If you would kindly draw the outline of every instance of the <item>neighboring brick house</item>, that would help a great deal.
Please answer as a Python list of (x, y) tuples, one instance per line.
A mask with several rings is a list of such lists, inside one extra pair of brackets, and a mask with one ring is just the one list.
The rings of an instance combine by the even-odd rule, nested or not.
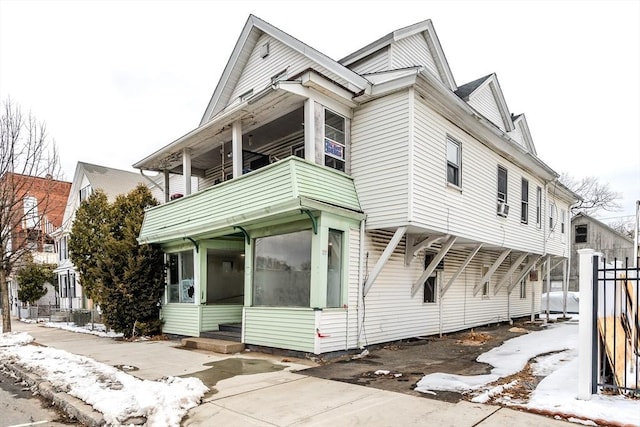
[[(7, 244), (7, 253), (25, 249), (30, 252), (35, 262), (56, 264), (55, 243), (51, 235), (54, 230), (61, 226), (68, 195), (71, 187), (71, 182), (56, 180), (49, 176), (45, 177), (30, 176), (13, 173), (6, 173), (1, 179), (5, 207), (9, 207), (14, 214), (13, 219), (9, 225), (11, 231)], [(9, 297), (14, 315), (20, 315), (20, 307), (24, 305), (18, 298), (18, 285), (15, 276), (20, 267), (19, 263), (8, 276), (9, 286)], [(40, 300), (38, 304), (57, 304), (58, 300), (53, 285), (48, 285), (48, 293)]]

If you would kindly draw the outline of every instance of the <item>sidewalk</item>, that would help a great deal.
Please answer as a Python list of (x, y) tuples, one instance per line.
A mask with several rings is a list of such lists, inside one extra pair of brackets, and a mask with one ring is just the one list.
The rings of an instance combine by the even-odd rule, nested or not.
[(350, 426), (367, 425), (371, 426), (422, 425), (426, 423), (442, 426), (559, 426), (572, 424), (549, 418), (496, 406), (460, 402), (455, 404), (340, 382), (305, 376), (303, 369), (313, 364), (309, 361), (292, 359), (288, 362), (282, 362), (282, 357), (251, 352), (234, 355), (227, 355), (180, 349), (178, 341), (124, 342), (14, 321), (12, 331), (29, 333), (40, 344), (88, 357), (112, 366), (129, 365), (138, 369), (130, 373), (142, 379), (157, 380), (166, 376), (186, 376), (211, 369), (210, 363), (230, 359), (259, 359), (287, 367), (283, 370), (246, 375), (241, 373), (216, 383), (213, 390), (198, 407), (192, 409), (181, 423), (185, 426), (221, 425), (228, 426), (294, 426), (303, 425)]

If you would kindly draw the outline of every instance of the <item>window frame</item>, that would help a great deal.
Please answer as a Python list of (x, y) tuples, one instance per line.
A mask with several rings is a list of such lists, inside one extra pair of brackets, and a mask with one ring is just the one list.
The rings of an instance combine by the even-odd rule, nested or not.
[[(313, 231), (310, 229), (301, 229), (299, 230), (253, 238), (252, 243), (253, 247), (252, 260), (251, 297), (251, 307), (257, 307), (296, 308), (307, 308), (311, 307), (311, 290), (312, 282), (311, 277), (313, 262)], [(277, 301), (277, 298), (264, 296), (260, 299), (260, 294), (265, 288), (259, 288), (259, 282), (262, 278), (257, 276), (259, 272), (266, 271), (266, 268), (260, 267), (260, 262), (258, 262), (258, 256), (262, 255), (258, 250), (261, 241), (273, 238), (282, 238), (285, 236), (290, 237), (299, 242), (300, 242), (300, 237), (304, 237), (308, 239), (308, 245), (309, 277), (306, 286), (307, 295), (303, 304), (295, 304), (293, 305), (288, 302), (284, 304), (277, 303), (271, 304), (272, 301)], [(301, 272), (306, 270), (294, 270), (287, 264), (289, 270), (283, 269), (279, 270), (273, 269), (270, 271), (296, 271)], [(269, 262), (280, 264), (280, 260), (274, 258), (268, 257)], [(273, 292), (273, 288), (266, 289)], [(305, 236), (301, 235), (305, 232)]]
[[(461, 142), (448, 135), (447, 134), (446, 141), (446, 179), (448, 185), (452, 185), (456, 187), (461, 188), (462, 184), (461, 180), (462, 156), (462, 146)], [(456, 157), (457, 163), (450, 161), (450, 148), (454, 146)], [(454, 170), (453, 178), (455, 182), (451, 181), (449, 171)]]
[[(167, 257), (167, 275), (166, 302), (173, 304), (195, 304), (196, 294), (195, 292), (196, 256), (193, 249), (187, 249), (185, 250), (166, 253)], [(191, 253), (191, 275), (194, 277), (188, 278), (184, 277), (185, 262), (184, 257), (187, 253)], [(176, 279), (172, 271), (174, 267), (171, 260), (172, 257), (176, 257), (177, 261), (175, 265), (176, 273)], [(193, 294), (188, 296), (189, 288), (193, 288)], [(174, 300), (173, 295), (177, 295), (177, 300)], [(187, 293), (185, 298), (185, 290)]]
[[(574, 243), (578, 244), (579, 243), (588, 243), (588, 224), (576, 224), (574, 227)], [(584, 228), (584, 231), (578, 231), (579, 228)], [(582, 240), (578, 241), (579, 237), (580, 239)], [(582, 239), (583, 237), (584, 239), (583, 241)]]
[[(505, 167), (498, 165), (497, 168), (497, 202), (500, 203), (508, 204), (508, 171)], [(504, 191), (501, 191), (501, 172), (505, 173), (504, 174)]]
[[(343, 276), (345, 265), (345, 231), (329, 227), (328, 231), (327, 248), (327, 275), (326, 298), (325, 306), (328, 308), (336, 308), (343, 307), (343, 297), (344, 283)], [(339, 240), (340, 246), (336, 252), (338, 257), (338, 269), (337, 273), (338, 283), (337, 289), (330, 289), (331, 281), (331, 268), (332, 264), (331, 237), (332, 233), (334, 235), (339, 235)], [(333, 301), (330, 303), (330, 293), (337, 293), (338, 298), (337, 303)]]
[(550, 202), (549, 205), (549, 230), (551, 233), (555, 231), (555, 225), (557, 225), (557, 219), (555, 214), (556, 210), (556, 206), (554, 202)]
[(521, 216), (520, 220), (522, 224), (528, 224), (529, 216), (529, 182), (526, 178), (522, 178), (521, 183)]
[(539, 229), (542, 227), (542, 188), (539, 186), (537, 186), (536, 193), (536, 224)]
[(521, 280), (519, 285), (520, 287), (520, 293), (519, 295), (520, 299), (527, 299), (527, 281), (526, 277)]
[[(347, 118), (338, 113), (331, 110), (325, 107), (323, 117), (323, 153), (324, 165), (342, 172), (346, 172), (346, 154), (348, 141), (347, 140)], [(327, 123), (327, 115), (332, 115), (342, 119), (343, 129), (339, 129)], [(342, 132), (343, 140), (341, 143), (337, 138), (331, 138), (327, 136), (327, 126), (337, 135)], [(341, 155), (331, 152), (326, 148), (331, 146), (335, 149), (341, 149)]]

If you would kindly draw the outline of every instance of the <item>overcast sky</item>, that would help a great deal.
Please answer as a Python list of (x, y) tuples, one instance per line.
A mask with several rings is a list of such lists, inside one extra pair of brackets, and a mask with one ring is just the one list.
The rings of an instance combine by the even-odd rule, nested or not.
[(633, 215), (635, 200), (640, 199), (640, 1), (427, 1), (254, 1), (56, 1), (0, 0), (0, 96), (3, 101), (9, 97), (47, 124), (49, 133), (59, 145), (66, 179), (71, 181), (77, 160), (124, 169), (197, 126), (250, 12), (336, 60), (395, 30), (431, 18), (458, 86), (495, 71), (512, 114), (525, 113), (540, 158), (558, 172), (567, 172), (578, 178), (595, 175), (623, 195), (623, 211), (603, 216)]

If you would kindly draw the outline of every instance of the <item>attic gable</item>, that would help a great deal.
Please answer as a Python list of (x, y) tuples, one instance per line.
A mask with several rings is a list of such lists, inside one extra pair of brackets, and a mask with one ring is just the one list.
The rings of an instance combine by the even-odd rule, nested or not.
[(509, 132), (513, 131), (514, 127), (503, 93), (498, 82), (497, 77), (495, 73), (480, 78), (459, 87), (455, 92), (458, 96), (466, 102), (479, 113), (504, 132)]
[(200, 124), (208, 122), (211, 118), (244, 95), (248, 97), (263, 90), (272, 83), (271, 79), (285, 76), (289, 78), (311, 68), (325, 75), (354, 93), (362, 92), (370, 86), (366, 79), (330, 58), (255, 16), (250, 15), (237, 42), (204, 114)]
[(394, 31), (340, 60), (340, 63), (360, 73), (367, 73), (378, 72), (417, 66), (423, 66), (454, 92), (457, 88), (452, 74), (431, 20), (426, 20), (416, 24)]
[(510, 132), (507, 134), (527, 151), (535, 155), (537, 155), (536, 151), (524, 113), (518, 115), (512, 116), (512, 121), (515, 128)]

